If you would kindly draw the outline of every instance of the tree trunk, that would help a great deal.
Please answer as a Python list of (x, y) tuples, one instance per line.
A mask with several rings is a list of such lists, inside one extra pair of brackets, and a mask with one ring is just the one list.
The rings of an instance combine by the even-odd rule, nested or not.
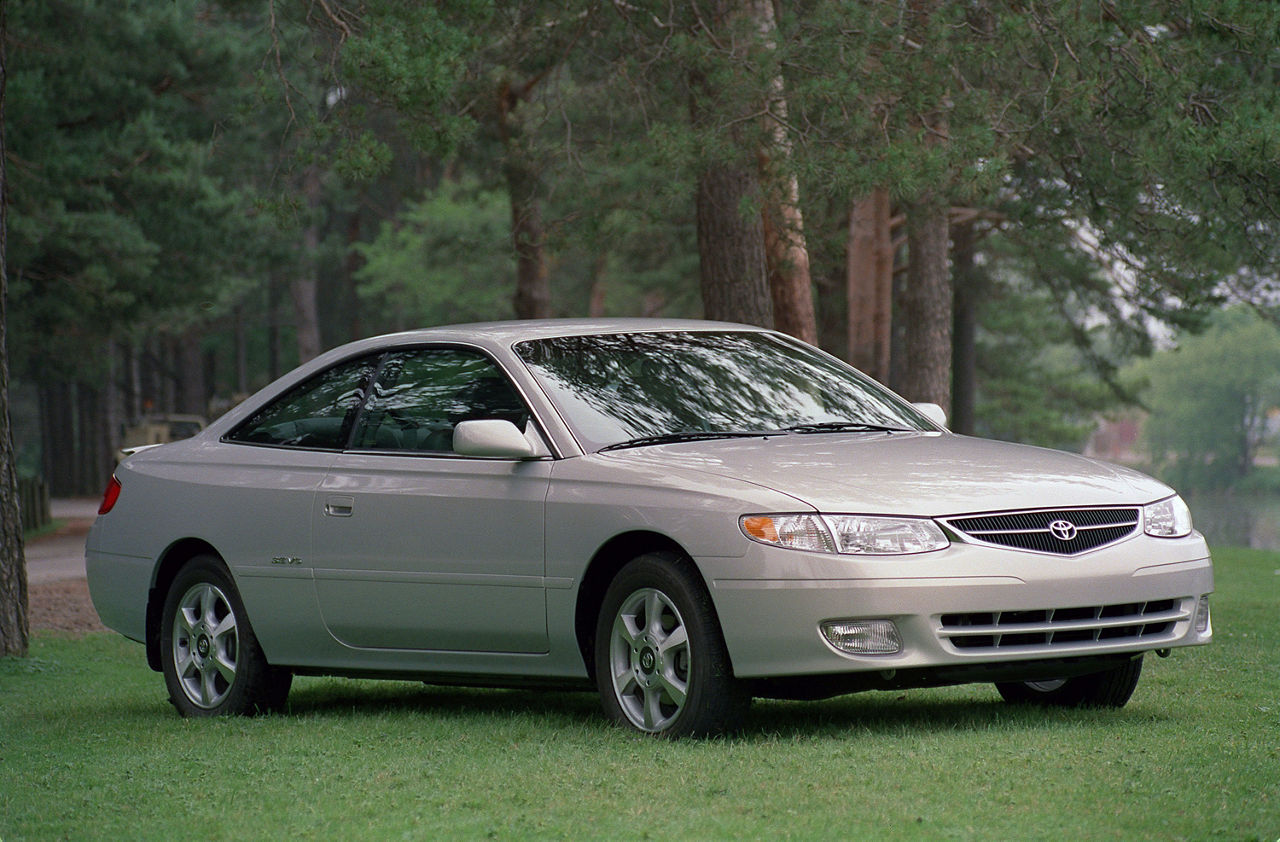
[(906, 365), (904, 391), (908, 400), (938, 403), (949, 414), (951, 399), (952, 323), (953, 294), (948, 267), (948, 209), (939, 203), (926, 200), (907, 208), (907, 225), (909, 259), (903, 314), (906, 321)]
[(122, 358), (122, 346), (109, 340), (103, 343), (103, 352), (107, 359), (108, 375), (101, 391), (102, 409), (99, 430), (102, 459), (100, 469), (106, 472), (104, 478), (109, 476), (114, 469), (114, 454), (120, 443), (121, 432), (125, 422), (126, 393), (123, 385), (126, 381), (124, 370), (126, 363)]
[(235, 380), (234, 393), (232, 397), (233, 403), (237, 403), (249, 394), (248, 353), (248, 342), (243, 307), (235, 306), (233, 314), (235, 352)]
[(953, 338), (952, 409), (949, 427), (955, 432), (971, 436), (975, 433), (977, 304), (980, 294), (980, 280), (975, 262), (975, 235), (973, 221), (968, 221), (952, 226), (951, 233), (953, 243), (952, 274), (954, 285), (953, 314)]
[(7, 6), (0, 4), (0, 656), (27, 656), (29, 642), (28, 595), (21, 517), (19, 509), (16, 464), (9, 410), (9, 373), (7, 351), (7, 208), (9, 201), (6, 166), (7, 155), (4, 120), (4, 95), (7, 82)]
[[(321, 348), (317, 294), (318, 284), (314, 277), (299, 277), (291, 281), (290, 290), (293, 301), (297, 339), (299, 364), (309, 361), (319, 355)], [(312, 243), (313, 237), (309, 234), (304, 237), (304, 242)]]
[(318, 256), (320, 237), (318, 213), (321, 202), (321, 176), (318, 166), (308, 166), (304, 174), (302, 188), (310, 216), (303, 234), (302, 251), (299, 269), (303, 273), (291, 280), (290, 289), (293, 301), (300, 364), (308, 361), (319, 355), (322, 347), (317, 296), (318, 292)]
[[(747, 92), (744, 98), (737, 90), (727, 90), (710, 81), (710, 63), (730, 62), (735, 65), (745, 57), (739, 52), (745, 41), (732, 31), (739, 16), (754, 11), (730, 0), (715, 0), (700, 9), (694, 31), (709, 41), (705, 66), (695, 66), (689, 70), (691, 120), (695, 130), (707, 137), (711, 151), (698, 172), (695, 197), (702, 300), (705, 318), (774, 327), (774, 316), (762, 218), (765, 202), (762, 194), (759, 157), (738, 151), (760, 146), (757, 138), (748, 134), (767, 91)], [(713, 143), (709, 138), (725, 136), (728, 142)]]
[(163, 411), (165, 407), (165, 385), (168, 379), (163, 369), (163, 362), (156, 338), (152, 337), (145, 340), (141, 347), (135, 350), (137, 354), (138, 412), (129, 420), (137, 421), (147, 414)]
[(544, 249), (545, 234), (542, 219), (540, 168), (526, 147), (523, 130), (516, 112), (522, 101), (529, 96), (539, 80), (535, 79), (520, 85), (504, 84), (499, 93), (498, 128), (504, 151), (504, 171), (511, 205), (512, 225), (512, 238), (516, 259), (516, 286), (513, 298), (515, 317), (522, 319), (548, 318), (552, 315), (549, 276)]
[(77, 467), (76, 496), (93, 497), (102, 493), (113, 466), (112, 452), (108, 448), (110, 438), (106, 422), (107, 415), (103, 408), (104, 394), (100, 389), (82, 383), (76, 385), (77, 441)]
[(154, 366), (153, 377), (156, 388), (156, 398), (150, 409), (151, 413), (172, 413), (177, 411), (177, 365), (174, 355), (174, 350), (171, 343), (162, 339), (156, 339), (151, 343), (154, 350), (152, 358)]
[(92, 481), (92, 477), (96, 472), (96, 439), (93, 422), (97, 409), (96, 394), (92, 388), (82, 383), (76, 383), (73, 390), (73, 399), (75, 423), (74, 428), (74, 496), (84, 496)]
[(648, 291), (644, 296), (642, 300), (641, 311), (641, 316), (647, 318), (653, 318), (662, 316), (667, 303), (666, 295), (661, 289)]
[(511, 190), (512, 234), (516, 257), (516, 287), (513, 302), (516, 318), (537, 319), (548, 318), (552, 315), (549, 277), (543, 245), (545, 233), (542, 224), (540, 199), (529, 192), (520, 192), (520, 176), (508, 177), (508, 183)]
[(894, 268), (892, 280), (892, 296), (890, 330), (889, 379), (888, 384), (893, 391), (900, 395), (907, 394), (907, 374), (908, 370), (907, 353), (908, 327), (906, 309), (908, 282), (908, 263)]
[(267, 282), (266, 296), (267, 300), (267, 323), (266, 327), (267, 339), (268, 379), (273, 382), (282, 375), (281, 354), (280, 315), (280, 280), (275, 277), (270, 277)]
[[(810, 264), (799, 197), (798, 179), (786, 166), (792, 155), (791, 141), (786, 129), (787, 105), (782, 76), (777, 76), (770, 81), (767, 97), (768, 114), (765, 118), (765, 134), (768, 145), (760, 152), (760, 170), (764, 193), (762, 220), (769, 283), (773, 307), (774, 325), (777, 329), (810, 343), (817, 344), (818, 338)], [(766, 44), (773, 48), (776, 36), (776, 23), (772, 0), (753, 0), (750, 12)]]
[(75, 496), (77, 481), (75, 463), (74, 417), (71, 385), (63, 382), (49, 382), (41, 385), (39, 391), (41, 426), (42, 471), (53, 496)]
[(201, 347), (201, 338), (199, 333), (193, 330), (174, 339), (175, 357), (178, 367), (176, 374), (175, 404), (178, 412), (187, 414), (204, 415), (207, 411), (207, 392), (204, 365), (204, 357)]
[[(903, 384), (905, 395), (911, 400), (937, 403), (950, 414), (953, 291), (948, 266), (949, 208), (942, 196), (934, 189), (925, 189), (907, 207), (907, 219), (909, 260), (904, 300), (906, 370)], [(905, 7), (907, 36), (929, 55), (932, 18), (941, 5), (940, 0), (908, 0)], [(938, 110), (920, 114), (925, 148), (947, 143), (948, 119), (940, 101)]]
[(849, 359), (854, 366), (882, 383), (888, 383), (890, 378), (891, 326), (893, 287), (893, 252), (890, 196), (885, 188), (876, 188), (871, 194), (856, 201), (850, 214), (846, 259)]
[(606, 279), (606, 272), (608, 261), (608, 254), (602, 249), (597, 254), (592, 266), (592, 280), (590, 288), (587, 311), (589, 317), (595, 318), (604, 317), (606, 310), (605, 303), (608, 289)]
[(847, 360), (848, 356), (848, 301), (844, 265), (831, 265), (826, 275), (815, 275), (814, 282), (815, 312), (818, 330), (819, 346), (833, 354)]
[(698, 178), (696, 205), (697, 229), (702, 296), (705, 318), (773, 327), (772, 300), (767, 276), (763, 231), (759, 215), (745, 215), (742, 208), (759, 202), (759, 184), (757, 175), (751, 166), (711, 165)]
[(124, 377), (125, 381), (122, 424), (130, 424), (141, 416), (143, 399), (142, 386), (142, 366), (141, 359), (144, 353), (135, 345), (131, 343), (122, 347), (125, 358), (124, 363), (125, 372)]
[(346, 299), (348, 311), (347, 315), (348, 341), (364, 338), (364, 326), (361, 319), (361, 308), (357, 281), (355, 275), (366, 261), (354, 246), (362, 240), (363, 219), (359, 206), (349, 214), (346, 229), (346, 257), (343, 264), (343, 292)]
[(811, 344), (817, 344), (818, 338), (809, 258), (803, 231), (803, 219), (799, 205), (798, 184), (794, 175), (770, 186), (762, 218), (762, 233), (765, 245), (768, 276), (776, 328)]
[[(1255, 448), (1254, 444), (1255, 440), (1253, 430), (1256, 426), (1250, 422), (1257, 414), (1253, 407), (1254, 402), (1250, 394), (1241, 394), (1240, 399), (1240, 406), (1239, 416), (1241, 420), (1239, 435), (1238, 460), (1234, 472), (1236, 480), (1242, 480), (1249, 474), (1253, 466)], [(1262, 428), (1261, 422), (1257, 427)]]

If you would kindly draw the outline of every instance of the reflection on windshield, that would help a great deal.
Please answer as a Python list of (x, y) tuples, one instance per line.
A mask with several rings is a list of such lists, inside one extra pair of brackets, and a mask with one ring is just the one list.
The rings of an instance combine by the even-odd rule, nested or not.
[(563, 337), (519, 343), (515, 350), (558, 406), (582, 444), (592, 450), (642, 437), (689, 431), (728, 432), (778, 430), (796, 426), (851, 422), (898, 429), (925, 430), (934, 429), (911, 407), (847, 367), (810, 349), (761, 332), (666, 332)]

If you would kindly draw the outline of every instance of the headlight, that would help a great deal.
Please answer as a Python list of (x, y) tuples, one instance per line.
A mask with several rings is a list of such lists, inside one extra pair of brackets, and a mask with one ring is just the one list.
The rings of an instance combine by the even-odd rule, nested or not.
[(824, 519), (835, 534), (839, 552), (849, 554), (893, 555), (927, 552), (946, 548), (950, 543), (939, 526), (929, 519), (871, 517), (848, 515), (827, 515)]
[(750, 538), (759, 542), (783, 547), (829, 553), (835, 552), (835, 545), (830, 532), (818, 515), (759, 515), (740, 517), (740, 528)]
[(939, 526), (931, 520), (920, 518), (901, 518), (853, 515), (804, 515), (751, 515), (740, 518), (740, 526), (744, 534), (753, 540), (772, 545), (819, 552), (864, 555), (897, 555), (927, 552), (946, 548), (950, 543)]
[(1184, 537), (1190, 534), (1192, 530), (1191, 512), (1181, 497), (1177, 495), (1143, 507), (1144, 530), (1148, 535), (1167, 538)]

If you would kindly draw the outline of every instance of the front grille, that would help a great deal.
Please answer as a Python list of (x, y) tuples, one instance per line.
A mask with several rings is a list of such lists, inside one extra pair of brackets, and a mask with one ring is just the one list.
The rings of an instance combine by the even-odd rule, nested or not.
[(950, 518), (944, 522), (966, 536), (980, 542), (1024, 550), (1062, 555), (1080, 554), (1122, 540), (1138, 530), (1141, 521), (1139, 508), (1108, 508), (1035, 510)]
[(1103, 644), (1137, 642), (1156, 644), (1176, 636), (1175, 623), (1190, 620), (1193, 600), (1189, 598), (1083, 607), (1009, 611), (956, 613), (941, 615), (939, 636), (955, 648), (968, 653), (1003, 651), (1044, 651), (1090, 644)]

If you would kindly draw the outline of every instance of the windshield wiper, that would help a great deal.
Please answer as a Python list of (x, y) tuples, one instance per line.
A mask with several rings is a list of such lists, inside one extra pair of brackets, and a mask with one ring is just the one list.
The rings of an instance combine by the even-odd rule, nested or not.
[(913, 432), (908, 428), (898, 427), (851, 421), (838, 421), (834, 422), (807, 423), (795, 425), (785, 428), (786, 432), (800, 433), (843, 432), (847, 431), (860, 432), (883, 432), (887, 433), (900, 432)]
[(601, 448), (600, 452), (636, 447), (694, 441), (731, 438), (758, 438), (769, 434), (764, 432), (728, 431), (691, 431), (693, 430), (667, 433), (647, 435), (616, 443)]

